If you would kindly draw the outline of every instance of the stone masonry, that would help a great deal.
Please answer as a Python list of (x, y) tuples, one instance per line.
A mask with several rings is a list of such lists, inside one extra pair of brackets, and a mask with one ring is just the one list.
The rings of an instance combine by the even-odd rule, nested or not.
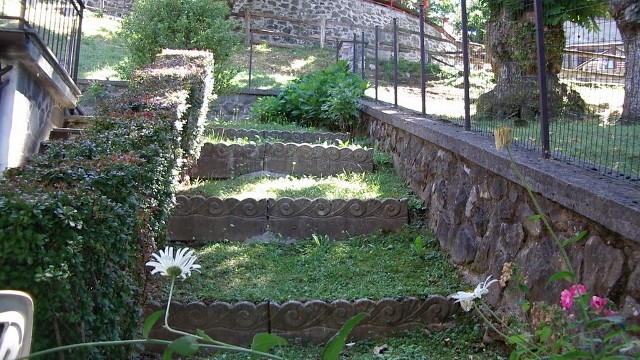
[[(392, 154), (395, 167), (417, 195), (423, 199), (427, 209), (426, 221), (435, 232), (441, 246), (450, 253), (452, 261), (467, 274), (470, 282), (482, 281), (489, 275), (500, 278), (504, 263), (511, 262), (517, 264), (531, 290), (527, 297), (531, 301), (543, 300), (557, 305), (561, 290), (568, 285), (563, 282), (546, 284), (551, 275), (566, 268), (550, 234), (539, 221), (529, 220), (535, 213), (533, 204), (512, 168), (505, 151), (498, 151), (489, 137), (396, 109), (367, 102), (363, 112), (372, 138), (380, 142), (380, 146)], [(640, 321), (640, 189), (637, 185), (614, 180), (559, 161), (539, 159), (539, 154), (513, 147), (512, 151), (521, 171), (560, 239), (569, 239), (585, 229), (587, 236), (567, 248), (579, 283), (584, 284), (592, 294), (607, 297), (616, 303), (626, 317)], [(514, 297), (522, 294), (514, 290), (517, 284), (509, 283), (506, 289), (491, 292), (487, 301), (503, 308), (513, 307)]]

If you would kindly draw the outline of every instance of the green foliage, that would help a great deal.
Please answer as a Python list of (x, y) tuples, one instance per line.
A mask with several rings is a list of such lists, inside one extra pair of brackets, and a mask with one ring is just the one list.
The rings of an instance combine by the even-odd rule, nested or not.
[[(279, 121), (283, 119), (279, 114), (283, 114), (289, 122), (294, 122), (302, 126), (322, 128), (332, 131), (351, 131), (357, 127), (359, 101), (367, 87), (367, 83), (357, 75), (350, 72), (347, 61), (341, 61), (323, 70), (305, 75), (291, 82), (277, 97), (278, 105), (272, 100), (264, 100), (258, 104), (258, 109), (252, 109), (252, 114), (263, 120), (273, 118)], [(266, 115), (259, 111), (264, 109)]]
[(288, 124), (288, 120), (280, 105), (280, 101), (277, 97), (271, 96), (260, 97), (250, 108), (250, 118), (261, 123), (284, 124)]
[[(279, 303), (292, 299), (301, 301), (369, 298), (376, 300), (383, 298), (424, 297), (434, 294), (445, 294), (463, 284), (462, 279), (441, 249), (435, 236), (429, 230), (408, 226), (396, 233), (386, 234), (380, 232), (355, 237), (345, 242), (330, 241), (321, 236), (289, 244), (277, 241), (268, 243), (249, 243), (224, 242), (208, 245), (198, 250), (197, 255), (201, 266), (208, 270), (194, 278), (187, 278), (173, 293), (177, 301), (207, 301), (214, 300), (230, 302), (241, 301), (259, 302), (268, 299)], [(412, 247), (416, 236), (421, 236), (424, 243), (424, 256), (418, 257)], [(154, 300), (163, 301), (167, 299), (168, 288), (158, 287), (158, 291), (150, 295)]]
[(153, 61), (154, 57), (164, 48), (208, 50), (213, 53), (217, 64), (222, 64), (240, 46), (241, 34), (236, 29), (236, 24), (227, 18), (229, 11), (227, 3), (222, 1), (190, 0), (139, 0), (134, 3), (132, 11), (123, 23), (122, 28), (123, 35), (126, 40), (126, 45), (130, 52), (130, 68), (138, 68)]
[[(552, 25), (557, 25), (561, 24), (565, 21), (570, 21), (588, 28), (596, 28), (595, 18), (605, 16), (608, 12), (608, 0), (585, 0), (577, 3), (573, 0), (543, 0), (543, 20), (545, 24)], [(488, 7), (492, 18), (498, 18), (504, 9), (510, 20), (517, 20), (526, 12), (533, 12), (533, 2), (521, 0), (482, 0)]]
[[(163, 236), (172, 196), (171, 174), (176, 162), (169, 150), (174, 147), (170, 121), (156, 118), (155, 126), (150, 126), (145, 119), (131, 118), (113, 125), (99, 137), (88, 137), (77, 143), (55, 143), (47, 154), (28, 166), (7, 171), (0, 186), (0, 261), (3, 265), (0, 280), (4, 287), (29, 292), (35, 299), (35, 332), (33, 346), (35, 350), (82, 341), (131, 338), (137, 332), (144, 280), (140, 271), (146, 250)], [(73, 355), (88, 358), (124, 358), (128, 348), (112, 347), (99, 350), (81, 350)]]
[[(0, 238), (0, 282), (4, 288), (22, 290), (32, 294), (35, 304), (34, 351), (74, 343), (129, 339), (137, 334), (145, 283), (144, 262), (157, 243), (163, 243), (166, 237), (166, 226), (173, 202), (175, 176), (182, 156), (192, 153), (188, 147), (180, 147), (189, 132), (197, 128), (188, 124), (196, 119), (175, 108), (201, 109), (195, 98), (207, 92), (197, 90), (205, 87), (166, 74), (164, 90), (160, 89), (161, 76), (132, 84), (131, 94), (112, 104), (111, 112), (104, 113), (75, 141), (52, 143), (45, 153), (24, 166), (6, 171), (0, 183)], [(113, 346), (98, 348), (81, 348), (70, 354), (70, 358), (125, 359), (133, 349)], [(167, 89), (194, 96), (167, 98)], [(196, 64), (191, 71), (204, 82)], [(131, 111), (132, 103), (142, 111)], [(142, 93), (147, 97), (130, 99)], [(152, 90), (144, 84), (158, 86)]]

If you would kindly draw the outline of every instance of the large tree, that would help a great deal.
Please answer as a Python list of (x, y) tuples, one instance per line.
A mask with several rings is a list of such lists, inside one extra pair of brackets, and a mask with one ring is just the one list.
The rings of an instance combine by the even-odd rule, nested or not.
[(640, 3), (636, 0), (609, 0), (609, 6), (610, 14), (615, 20), (623, 40), (626, 58), (625, 65), (625, 96), (622, 115), (620, 119), (621, 123), (640, 123), (640, 16)]
[[(486, 50), (491, 63), (496, 81), (494, 89), (478, 98), (478, 113), (485, 116), (512, 120), (516, 123), (533, 119), (539, 113), (538, 100), (537, 71), (534, 5), (533, 0), (481, 0), (489, 9), (490, 16), (486, 29)], [(571, 0), (543, 0), (544, 42), (545, 40), (546, 62), (547, 84), (549, 92), (548, 101), (549, 116), (553, 118), (563, 114), (578, 114), (584, 112), (585, 104), (579, 95), (560, 82), (558, 76), (561, 69), (565, 40), (563, 25), (564, 21), (571, 21), (586, 27), (594, 27), (596, 18), (607, 14), (607, 0), (585, 0), (578, 2)]]

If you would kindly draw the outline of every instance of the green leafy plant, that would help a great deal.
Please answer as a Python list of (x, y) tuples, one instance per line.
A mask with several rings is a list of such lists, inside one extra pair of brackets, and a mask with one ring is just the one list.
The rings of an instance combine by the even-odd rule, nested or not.
[[(155, 57), (163, 48), (208, 50), (215, 54), (216, 66), (223, 64), (228, 57), (240, 46), (242, 36), (236, 29), (236, 23), (228, 18), (229, 10), (227, 3), (220, 1), (190, 0), (141, 0), (134, 3), (133, 8), (129, 16), (125, 18), (122, 27), (122, 35), (126, 40), (126, 45), (130, 53), (128, 65), (124, 67), (125, 71), (138, 68), (153, 61)], [(230, 68), (225, 71), (220, 72), (221, 80), (231, 77)]]
[(279, 99), (277, 97), (269, 96), (259, 98), (250, 109), (250, 117), (255, 121), (264, 123), (285, 124), (289, 122), (284, 112), (281, 107)]
[(357, 75), (350, 72), (347, 61), (339, 61), (338, 63), (323, 70), (305, 75), (291, 82), (278, 96), (276, 100), (267, 99), (259, 101), (251, 111), (252, 115), (261, 122), (270, 120), (294, 122), (302, 126), (322, 128), (332, 131), (343, 131), (348, 132), (354, 130), (357, 126), (359, 102), (368, 84)]

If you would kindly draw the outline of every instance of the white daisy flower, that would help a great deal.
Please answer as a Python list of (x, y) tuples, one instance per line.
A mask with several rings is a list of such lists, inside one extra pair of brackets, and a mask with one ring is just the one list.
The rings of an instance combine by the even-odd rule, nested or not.
[(193, 250), (186, 248), (178, 249), (175, 255), (173, 247), (167, 246), (164, 251), (160, 249), (159, 254), (151, 254), (158, 261), (149, 261), (145, 265), (154, 267), (150, 274), (160, 273), (163, 276), (177, 277), (180, 276), (184, 279), (191, 274), (191, 270), (199, 271), (200, 265), (194, 263), (197, 258), (194, 254)]
[(484, 295), (488, 293), (488, 287), (495, 282), (499, 281), (496, 279), (490, 281), (491, 277), (490, 275), (484, 282), (479, 283), (476, 287), (473, 292), (460, 291), (454, 294), (450, 295), (450, 297), (456, 299), (455, 303), (456, 302), (460, 303), (462, 309), (467, 312), (472, 309), (473, 301), (480, 298)]

